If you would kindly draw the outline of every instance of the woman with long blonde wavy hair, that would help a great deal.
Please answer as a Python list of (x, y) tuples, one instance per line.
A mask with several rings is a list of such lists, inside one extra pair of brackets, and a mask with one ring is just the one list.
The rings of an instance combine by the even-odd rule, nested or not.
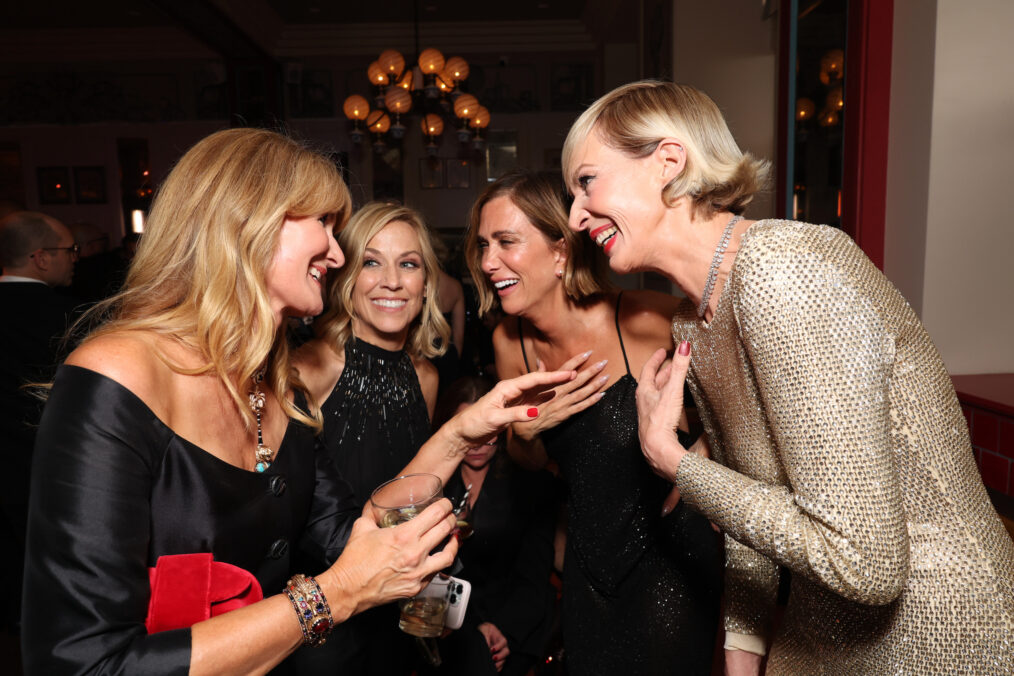
[[(438, 373), (427, 358), (445, 350), (450, 329), (437, 304), (439, 265), (421, 213), (396, 203), (372, 202), (360, 208), (339, 235), (339, 242), (348, 259), (329, 289), (329, 308), (315, 323), (317, 338), (304, 345), (294, 358), (300, 377), (307, 385), (312, 403), (320, 406), (323, 422), (322, 445), (360, 502), (367, 500), (372, 489), (392, 476), (411, 459), (428, 436), (437, 393)], [(375, 608), (340, 627), (333, 647), (300, 656), (300, 673), (410, 673), (416, 651), (409, 636), (397, 630), (397, 607)]]
[[(453, 528), (450, 504), (444, 499), (401, 527), (381, 530), (358, 510), (337, 472), (315, 452), (314, 433), (321, 421), (306, 404), (305, 388), (291, 369), (284, 333), (285, 317), (320, 313), (325, 275), (345, 260), (332, 232), (345, 219), (350, 198), (335, 166), (327, 158), (278, 133), (235, 128), (208, 136), (184, 155), (158, 191), (145, 234), (122, 291), (94, 311), (101, 322), (57, 370), (38, 433), (30, 501), (23, 621), (23, 654), (26, 673), (266, 673), (302, 644), (321, 644), (333, 625), (364, 609), (418, 592), (425, 578), (452, 561), (455, 545), (428, 554)], [(404, 471), (430, 471), (446, 479), (467, 447), (510, 422), (536, 414), (527, 403), (554, 377), (514, 382), (438, 431)], [(320, 576), (291, 575), (290, 561), (296, 548), (320, 562)]]

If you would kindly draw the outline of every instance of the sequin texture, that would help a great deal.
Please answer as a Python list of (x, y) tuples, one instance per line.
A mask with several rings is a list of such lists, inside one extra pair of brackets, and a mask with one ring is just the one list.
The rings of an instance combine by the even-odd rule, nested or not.
[(689, 380), (717, 462), (686, 456), (676, 478), (684, 498), (726, 532), (726, 629), (761, 636), (767, 632), (777, 585), (777, 564), (793, 570), (789, 604), (769, 655), (768, 674), (1014, 674), (1014, 548), (990, 503), (972, 455), (967, 427), (942, 360), (909, 304), (844, 233), (830, 228), (786, 221), (760, 221), (747, 230), (712, 321), (706, 325), (686, 302), (673, 320), (674, 340), (690, 340), (694, 349)]
[(394, 477), (411, 459), (429, 436), (429, 417), (416, 372), (409, 355), (404, 351), (389, 351), (353, 337), (345, 344), (345, 362), (342, 373), (335, 387), (321, 407), (324, 419), (323, 444), (343, 476), (352, 486), (358, 501), (363, 504), (377, 485)]

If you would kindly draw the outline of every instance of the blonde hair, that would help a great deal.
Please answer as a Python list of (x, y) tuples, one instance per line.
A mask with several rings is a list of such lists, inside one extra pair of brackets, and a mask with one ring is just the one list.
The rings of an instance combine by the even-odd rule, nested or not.
[(479, 295), (479, 314), (486, 314), (495, 304), (497, 298), (487, 277), (481, 269), (481, 253), (478, 242), (482, 208), (498, 197), (506, 197), (550, 243), (563, 243), (567, 251), (564, 267), (563, 281), (565, 293), (577, 303), (609, 288), (606, 258), (589, 238), (580, 236), (568, 227), (568, 217), (560, 174), (556, 172), (523, 170), (517, 170), (508, 173), (487, 187), (474, 204), (471, 210), (469, 227), (465, 239), (466, 262)]
[(266, 276), (273, 259), (285, 219), (334, 214), (338, 225), (347, 219), (351, 199), (337, 167), (330, 159), (281, 134), (265, 130), (244, 128), (220, 131), (203, 139), (186, 152), (157, 191), (145, 230), (121, 291), (95, 308), (85, 320), (106, 319), (86, 340), (115, 331), (146, 330), (160, 333), (198, 352), (207, 364), (190, 370), (159, 355), (176, 372), (195, 375), (213, 373), (219, 377), (249, 426), (255, 423), (244, 392), (237, 391), (236, 383), (247, 382), (260, 368), (266, 368), (265, 381), (288, 416), (318, 429), (320, 413), (308, 414), (289, 402), (286, 393), (294, 388), (306, 391), (290, 363), (284, 323), (277, 327), (266, 286)]
[(329, 307), (316, 324), (317, 335), (335, 350), (340, 351), (352, 336), (353, 306), (352, 295), (361, 271), (366, 248), (371, 240), (390, 223), (398, 221), (408, 224), (418, 236), (425, 275), (423, 302), (420, 314), (410, 324), (405, 349), (413, 357), (434, 357), (444, 353), (450, 338), (450, 327), (439, 310), (437, 297), (440, 269), (429, 232), (421, 214), (412, 208), (389, 202), (370, 202), (357, 211), (339, 235), (339, 242), (347, 262), (329, 286)]
[(683, 171), (663, 188), (662, 197), (669, 206), (682, 196), (690, 196), (693, 212), (708, 217), (722, 211), (742, 214), (757, 192), (765, 188), (771, 164), (765, 160), (759, 160), (740, 150), (719, 109), (712, 99), (692, 86), (652, 80), (646, 80), (621, 86), (595, 101), (571, 127), (563, 147), (562, 162), (568, 185), (573, 185), (576, 147), (593, 133), (605, 144), (635, 158), (649, 156), (663, 139), (673, 137), (679, 140), (686, 152), (686, 164)]

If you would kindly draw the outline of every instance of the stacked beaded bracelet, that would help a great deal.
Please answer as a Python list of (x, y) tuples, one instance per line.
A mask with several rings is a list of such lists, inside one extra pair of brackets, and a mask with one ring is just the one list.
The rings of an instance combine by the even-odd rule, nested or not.
[(295, 574), (287, 583), (285, 591), (297, 614), (304, 638), (304, 645), (319, 646), (324, 644), (332, 629), (334, 623), (328, 603), (315, 579), (301, 574)]

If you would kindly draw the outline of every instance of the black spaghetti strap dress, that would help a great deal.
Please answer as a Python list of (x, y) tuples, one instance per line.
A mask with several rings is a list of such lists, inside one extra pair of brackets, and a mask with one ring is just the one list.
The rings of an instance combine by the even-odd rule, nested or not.
[[(637, 382), (630, 372), (619, 324), (620, 295), (617, 300), (616, 329), (627, 371), (596, 404), (541, 435), (549, 456), (557, 462), (567, 485), (567, 541), (564, 565), (562, 610), (565, 659), (569, 676), (606, 675), (710, 674), (720, 607), (722, 560), (719, 536), (705, 519), (680, 502), (668, 516), (660, 517), (661, 507), (672, 485), (652, 473), (642, 454), (638, 438), (635, 393)], [(530, 368), (521, 339), (526, 368)]]

